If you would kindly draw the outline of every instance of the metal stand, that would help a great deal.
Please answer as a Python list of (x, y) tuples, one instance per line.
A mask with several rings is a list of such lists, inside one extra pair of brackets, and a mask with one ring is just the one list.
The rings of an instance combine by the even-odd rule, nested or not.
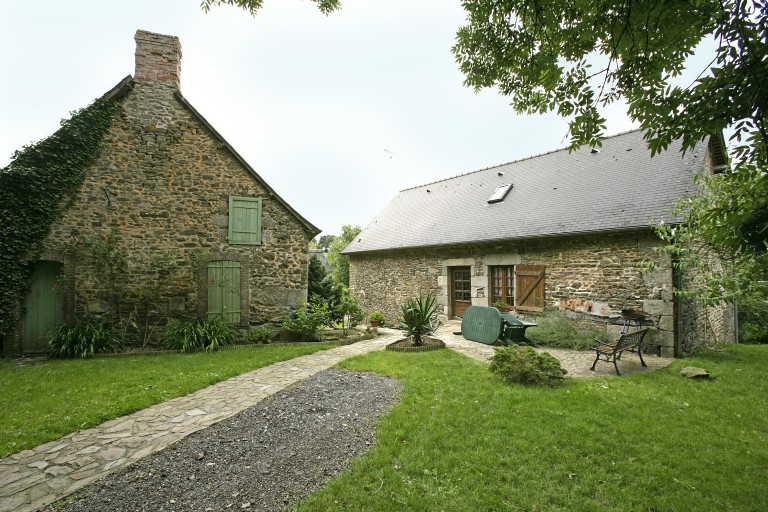
[[(631, 326), (635, 326), (634, 332), (638, 332), (641, 328), (641, 321), (645, 319), (648, 315), (647, 313), (641, 310), (622, 310), (622, 316), (624, 320), (623, 326), (620, 334), (623, 336), (628, 334)], [(621, 355), (621, 351), (615, 356), (614, 363), (615, 365), (615, 359), (620, 359)], [(641, 346), (639, 343), (636, 348), (639, 355), (641, 350)], [(634, 351), (635, 347), (633, 347), (628, 350)], [(641, 362), (642, 360), (642, 354), (641, 356)], [(644, 361), (643, 364), (645, 366)]]

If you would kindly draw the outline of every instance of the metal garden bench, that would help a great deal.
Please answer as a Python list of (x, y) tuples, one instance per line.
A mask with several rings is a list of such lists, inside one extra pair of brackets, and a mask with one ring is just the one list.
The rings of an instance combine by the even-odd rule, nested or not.
[(621, 376), (617, 363), (624, 351), (636, 349), (643, 367), (647, 367), (642, 356), (642, 350), (643, 340), (649, 329), (642, 329), (630, 333), (622, 334), (617, 341), (609, 342), (603, 342), (599, 340), (595, 340), (599, 345), (593, 349), (596, 351), (596, 358), (590, 370), (594, 371), (597, 362), (602, 359), (607, 362), (613, 362), (617, 375)]

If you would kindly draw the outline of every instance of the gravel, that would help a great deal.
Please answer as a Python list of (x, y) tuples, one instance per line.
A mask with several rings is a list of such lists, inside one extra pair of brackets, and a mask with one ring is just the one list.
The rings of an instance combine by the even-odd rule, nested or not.
[(400, 385), (393, 379), (374, 374), (330, 369), (292, 386), (226, 420), (193, 434), (162, 451), (145, 458), (78, 491), (64, 500), (45, 509), (49, 511), (231, 511), (247, 510), (274, 511), (288, 510), (348, 467), (352, 459), (362, 454), (375, 444), (375, 426), (378, 418), (390, 410), (398, 399)]

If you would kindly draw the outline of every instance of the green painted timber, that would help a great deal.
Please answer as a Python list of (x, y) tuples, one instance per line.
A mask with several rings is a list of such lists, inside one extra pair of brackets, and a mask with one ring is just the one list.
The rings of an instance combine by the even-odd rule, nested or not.
[(497, 341), (500, 335), (503, 325), (501, 315), (497, 309), (488, 307), (470, 306), (466, 310), (462, 319), (461, 329), (462, 335), (465, 339), (490, 345)]
[(59, 323), (63, 321), (63, 296), (59, 279), (62, 269), (62, 264), (50, 261), (41, 261), (36, 264), (31, 277), (29, 293), (26, 298), (25, 306), (26, 312), (22, 324), (22, 352), (27, 353), (40, 353), (45, 351), (45, 336), (49, 330)]
[(213, 261), (208, 264), (208, 319), (220, 316), (229, 322), (237, 324), (240, 320), (240, 263), (233, 261)]
[(534, 327), (538, 324), (523, 321), (509, 313), (501, 313), (501, 317), (505, 324), (505, 327), (502, 333), (502, 339), (506, 345), (517, 343), (522, 343), (537, 346), (525, 336), (525, 332), (528, 327)]

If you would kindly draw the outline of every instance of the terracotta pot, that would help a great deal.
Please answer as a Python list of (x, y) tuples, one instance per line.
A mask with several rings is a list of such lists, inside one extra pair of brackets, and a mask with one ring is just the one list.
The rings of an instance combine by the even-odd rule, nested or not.
[(371, 320), (371, 325), (372, 327), (377, 328), (379, 325), (380, 320)]

